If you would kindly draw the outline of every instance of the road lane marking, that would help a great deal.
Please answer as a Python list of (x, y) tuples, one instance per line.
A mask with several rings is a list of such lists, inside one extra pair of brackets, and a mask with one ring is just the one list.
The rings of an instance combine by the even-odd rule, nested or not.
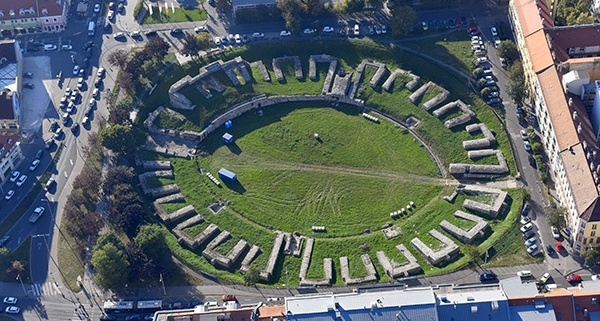
[(73, 159), (70, 159), (70, 163), (72, 167), (74, 163), (73, 164)]
[(64, 174), (65, 178), (68, 178), (68, 175), (66, 171), (64, 171)]

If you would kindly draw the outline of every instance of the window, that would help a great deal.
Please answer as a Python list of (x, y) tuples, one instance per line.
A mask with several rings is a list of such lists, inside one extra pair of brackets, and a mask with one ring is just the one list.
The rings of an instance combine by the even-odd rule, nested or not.
[(594, 241), (594, 239), (592, 238), (589, 239), (589, 244), (592, 245)]
[(590, 236), (593, 237), (595, 236), (596, 232), (597, 231), (591, 231), (591, 232)]
[(597, 229), (597, 224), (592, 224), (592, 228), (590, 229), (595, 230)]

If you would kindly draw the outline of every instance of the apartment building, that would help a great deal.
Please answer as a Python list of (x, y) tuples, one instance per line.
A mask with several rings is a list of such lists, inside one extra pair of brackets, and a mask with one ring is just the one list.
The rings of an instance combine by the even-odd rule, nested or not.
[[(511, 23), (522, 59), (531, 110), (537, 116), (542, 143), (548, 156), (548, 167), (558, 195), (558, 200), (567, 210), (566, 220), (574, 250), (579, 252), (586, 248), (600, 243), (600, 235), (596, 235), (596, 230), (600, 220), (599, 189), (600, 159), (597, 153), (600, 128), (600, 99), (596, 100), (595, 81), (600, 78), (600, 26), (596, 25), (565, 27), (555, 27), (546, 1), (534, 0), (510, 0), (509, 13)], [(592, 123), (594, 117), (598, 118), (597, 126)], [(593, 112), (596, 105), (597, 113)]]
[(67, 25), (67, 19), (70, 0), (17, 0), (13, 1), (0, 1), (0, 34), (5, 37), (20, 34), (25, 34), (41, 32), (59, 32), (65, 29)]

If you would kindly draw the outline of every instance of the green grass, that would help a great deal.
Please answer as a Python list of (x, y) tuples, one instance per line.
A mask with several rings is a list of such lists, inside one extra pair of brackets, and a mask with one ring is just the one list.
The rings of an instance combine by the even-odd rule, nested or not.
[(200, 9), (184, 9), (180, 7), (175, 8), (175, 12), (172, 12), (171, 7), (168, 8), (169, 12), (167, 15), (165, 8), (162, 9), (162, 13), (160, 13), (157, 7), (153, 4), (153, 13), (151, 16), (148, 10), (146, 14), (142, 20), (142, 24), (174, 23), (177, 22), (202, 21), (207, 20), (207, 15), (205, 11)]
[[(78, 252), (82, 250), (77, 247), (76, 241), (72, 236), (67, 233), (60, 233), (58, 241), (58, 254), (57, 261), (62, 271), (61, 275), (63, 279), (63, 283), (73, 292), (78, 292), (82, 289), (77, 282), (77, 276), (84, 276), (85, 269), (80, 258), (81, 254)], [(61, 230), (66, 231), (65, 223), (61, 222)]]
[(474, 57), (471, 47), (470, 40), (468, 34), (461, 29), (451, 33), (436, 37), (403, 42), (403, 45), (419, 51), (451, 65), (458, 69), (470, 74), (474, 67), (472, 61)]
[(30, 270), (30, 266), (31, 241), (31, 237), (27, 237), (27, 239), (22, 242), (17, 249), (9, 254), (8, 266), (0, 266), (3, 270), (0, 273), (0, 282), (18, 282), (13, 278), (9, 278), (5, 271), (6, 269), (10, 268), (10, 262), (15, 261), (19, 261), (23, 264), (25, 268), (25, 272), (21, 274), (23, 282), (27, 283), (31, 282)]
[[(359, 111), (347, 107), (334, 109), (328, 106), (291, 104), (263, 108), (262, 118), (252, 111), (235, 119), (233, 128), (228, 130), (236, 139), (235, 146), (223, 147), (221, 141), (222, 129), (217, 130), (201, 143), (201, 148), (211, 156), (192, 160), (172, 159), (176, 180), (186, 198), (186, 204), (164, 204), (168, 212), (192, 203), (207, 222), (185, 230), (191, 235), (197, 235), (212, 222), (235, 236), (217, 250), (225, 254), (240, 238), (261, 247), (262, 252), (252, 264), (264, 269), (274, 238), (272, 230), (297, 231), (316, 240), (308, 277), (323, 277), (323, 258), (330, 257), (334, 260), (334, 284), (342, 284), (339, 268), (339, 256), (348, 256), (352, 277), (362, 276), (366, 272), (360, 258), (360, 254), (369, 253), (383, 282), (390, 281), (376, 259), (375, 252), (381, 250), (394, 262), (407, 262), (394, 246), (404, 243), (429, 275), (445, 273), (467, 266), (472, 258), (462, 255), (443, 267), (432, 267), (409, 243), (416, 236), (436, 250), (441, 244), (427, 233), (432, 229), (441, 230), (439, 223), (445, 219), (462, 228), (470, 228), (475, 223), (453, 217), (452, 212), (461, 208), (465, 196), (459, 196), (454, 203), (445, 202), (440, 196), (450, 194), (453, 189), (440, 185), (434, 178), (436, 170), (422, 148), (410, 135), (386, 122), (375, 124), (362, 119)], [(192, 86), (181, 90), (197, 106), (195, 110), (182, 112), (193, 126), (204, 127), (225, 108), (241, 100), (263, 93), (271, 95), (319, 93), (325, 77), (325, 64), (318, 64), (319, 76), (316, 81), (308, 80), (308, 55), (323, 52), (338, 57), (340, 66), (350, 73), (364, 57), (386, 63), (389, 69), (402, 68), (421, 76), (423, 82), (433, 81), (451, 92), (446, 102), (461, 99), (477, 113), (476, 122), (483, 122), (496, 133), (499, 149), (503, 151), (513, 173), (514, 164), (507, 136), (495, 114), (464, 86), (464, 79), (428, 62), (389, 46), (364, 41), (338, 42), (333, 41), (275, 45), (257, 45), (234, 50), (217, 57), (226, 60), (238, 55), (250, 62), (261, 59), (273, 77), (271, 58), (288, 55), (299, 55), (303, 65), (305, 77), (296, 81), (291, 65), (282, 65), (287, 83), (265, 82), (256, 68), (251, 68), (255, 80), (234, 88), (222, 72), (212, 76), (226, 88), (223, 93), (212, 92), (213, 97), (207, 100)], [(422, 121), (416, 130), (432, 147), (447, 167), (450, 162), (497, 163), (496, 158), (468, 159), (461, 141), (481, 137), (481, 133), (469, 134), (462, 127), (452, 130), (443, 127), (443, 121), (458, 114), (455, 110), (439, 119), (423, 109), (421, 104), (437, 94), (437, 89), (429, 90), (416, 107), (406, 99), (412, 93), (402, 87), (409, 79), (399, 76), (391, 93), (367, 85), (375, 71), (368, 67), (359, 93), (368, 105), (402, 121), (411, 115)], [(522, 190), (509, 190), (508, 212), (493, 220), (487, 219), (493, 232), (476, 246), (481, 253), (489, 248), (498, 249), (489, 261), (508, 263), (533, 260), (522, 255), (521, 241), (504, 244), (507, 236), (519, 231), (515, 224), (523, 195)], [(200, 255), (202, 248), (193, 252), (178, 245), (171, 234), (168, 241), (173, 254), (192, 267), (234, 282), (243, 282), (238, 271), (225, 271), (214, 268)], [(177, 66), (161, 80), (152, 97), (142, 107), (141, 118), (159, 105), (168, 106), (167, 88), (184, 74), (197, 75), (199, 64), (184, 67)], [(301, 258), (280, 256), (271, 284), (281, 285), (286, 282), (286, 268), (292, 285), (297, 285)], [(201, 167), (215, 175), (221, 166), (238, 173), (239, 183), (218, 188), (200, 173)], [(395, 224), (404, 234), (386, 241), (380, 227), (390, 223)], [(406, 205), (411, 200), (416, 202), (416, 208), (397, 220), (391, 220), (389, 213)], [(439, 44), (449, 53), (460, 53), (464, 44), (448, 36), (450, 45)], [(229, 205), (218, 215), (211, 214), (206, 207), (218, 199)], [(182, 129), (187, 125), (165, 118), (166, 127)], [(313, 225), (326, 225), (327, 233), (316, 234), (309, 228)], [(145, 158), (163, 158), (150, 153), (144, 153)], [(321, 143), (313, 137), (318, 132)], [(366, 243), (368, 250), (359, 249)]]

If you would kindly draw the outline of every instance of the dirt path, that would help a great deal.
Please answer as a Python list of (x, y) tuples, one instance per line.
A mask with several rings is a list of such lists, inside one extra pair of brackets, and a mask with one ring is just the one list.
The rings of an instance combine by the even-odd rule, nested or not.
[(264, 168), (280, 170), (312, 171), (317, 172), (343, 174), (367, 177), (389, 179), (400, 181), (422, 183), (426, 184), (447, 185), (456, 185), (460, 183), (454, 179), (449, 179), (439, 178), (422, 175), (406, 173), (400, 173), (378, 169), (350, 167), (305, 164), (286, 161), (271, 162), (256, 158), (245, 157), (242, 162), (236, 163), (236, 167), (241, 168), (255, 168), (259, 165)]

